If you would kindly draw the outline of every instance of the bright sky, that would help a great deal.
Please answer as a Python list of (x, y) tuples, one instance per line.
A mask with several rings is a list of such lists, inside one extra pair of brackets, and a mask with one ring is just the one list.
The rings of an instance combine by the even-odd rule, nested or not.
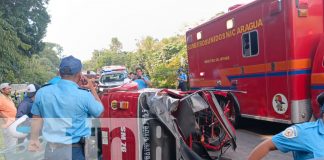
[(209, 19), (221, 11), (227, 11), (230, 6), (237, 4), (247, 3), (253, 0), (204, 0), (200, 1), (196, 0), (50, 0), (48, 8), (48, 11), (51, 16), (51, 23), (48, 25), (47, 34), (44, 41), (49, 42), (53, 42), (61, 45), (64, 50), (64, 55), (72, 55), (82, 60), (86, 60), (90, 59), (94, 50), (100, 50), (104, 48), (108, 48), (112, 37), (116, 37), (123, 43), (123, 50), (128, 51), (133, 51), (136, 47), (136, 42), (146, 36), (151, 36), (155, 38), (160, 39), (173, 36), (177, 34), (184, 34), (187, 29), (185, 26), (200, 23), (204, 20)]

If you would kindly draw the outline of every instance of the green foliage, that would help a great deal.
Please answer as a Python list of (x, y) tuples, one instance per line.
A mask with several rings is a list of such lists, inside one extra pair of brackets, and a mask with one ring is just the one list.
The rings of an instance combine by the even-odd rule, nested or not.
[(118, 40), (119, 39), (115, 37), (111, 39), (110, 50), (115, 53), (121, 53), (122, 47), (122, 43)]
[(24, 56), (19, 52), (20, 48), (24, 47), (28, 48), (27, 44), (22, 43), (11, 25), (6, 22), (5, 20), (0, 17), (0, 57), (1, 61), (0, 66), (0, 81), (7, 80), (14, 82), (16, 81), (16, 77), (15, 73), (19, 73), (21, 66), (22, 68), (21, 59)]
[[(28, 56), (27, 59), (24, 63), (24, 66), (22, 75), (24, 75), (21, 79), (26, 82), (34, 83), (43, 84), (56, 75), (60, 60), (58, 56), (60, 55), (60, 51), (62, 52), (62, 47), (57, 44), (51, 43), (45, 43), (44, 50), (39, 53), (38, 55), (34, 55), (29, 58)], [(61, 50), (57, 50), (56, 48), (60, 48)]]
[(123, 65), (127, 67), (129, 71), (134, 71), (136, 67), (141, 67), (145, 73), (145, 74), (149, 76), (154, 86), (158, 88), (175, 88), (177, 84), (177, 71), (180, 66), (187, 68), (187, 54), (186, 50), (185, 37), (178, 35), (173, 37), (163, 39), (160, 41), (149, 36), (142, 39), (137, 43), (137, 50), (134, 52), (126, 52), (118, 51), (111, 46), (123, 46), (120, 44), (116, 45), (115, 42), (119, 42), (117, 38), (113, 38), (111, 42), (110, 49), (105, 49), (100, 51), (96, 50), (93, 53), (91, 61), (86, 61), (84, 64), (85, 69), (90, 70), (99, 70), (102, 66), (113, 65)]
[[(44, 50), (37, 55), (32, 55), (31, 57), (20, 55), (17, 59), (19, 62), (20, 67), (15, 70), (14, 69), (14, 68), (9, 67), (3, 68), (2, 66), (0, 67), (2, 72), (1, 75), (1, 82), (20, 83), (26, 83), (24, 82), (32, 83), (43, 84), (56, 75), (58, 66), (60, 61), (58, 55), (60, 54), (53, 48), (49, 46), (58, 46), (57, 44), (47, 43), (45, 43), (45, 45)], [(6, 63), (2, 62), (1, 61), (1, 65)]]
[(18, 37), (26, 46), (22, 45), (20, 48), (20, 51), (29, 56), (33, 54), (37, 53), (43, 49), (44, 45), (42, 41), (43, 37), (45, 36), (47, 25), (50, 21), (50, 18), (46, 10), (46, 5), (48, 4), (48, 0), (25, 0), (21, 1), (17, 0), (0, 0), (0, 8), (1, 16), (11, 27)]
[(0, 82), (5, 82), (3, 81), (14, 83), (33, 82), (44, 83), (51, 76), (55, 74), (53, 67), (58, 64), (58, 58), (56, 52), (48, 53), (49, 49), (44, 48), (44, 44), (42, 40), (46, 32), (47, 24), (51, 21), (46, 10), (46, 6), (49, 0), (26, 0), (22, 1), (12, 0), (0, 0), (0, 60), (1, 58), (0, 67)]

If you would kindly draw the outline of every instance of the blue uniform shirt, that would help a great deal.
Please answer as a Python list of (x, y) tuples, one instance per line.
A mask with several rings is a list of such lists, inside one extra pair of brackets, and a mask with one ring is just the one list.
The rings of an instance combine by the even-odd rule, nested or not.
[(54, 84), (58, 83), (61, 79), (61, 77), (60, 76), (56, 76), (54, 77), (50, 80), (47, 82), (50, 84)]
[(185, 73), (181, 73), (178, 78), (180, 79), (179, 82), (181, 83), (187, 81), (187, 75)]
[(285, 153), (290, 151), (294, 151), (293, 152), (294, 159), (299, 160), (324, 157), (324, 124), (322, 119), (320, 119), (314, 122), (307, 122), (302, 124), (298, 124), (288, 128), (284, 131), (272, 137), (272, 141), (275, 145), (277, 149)]
[(71, 81), (62, 79), (57, 84), (45, 86), (38, 91), (36, 95), (35, 101), (32, 107), (32, 114), (37, 115), (43, 118), (43, 127), (42, 132), (43, 136), (47, 141), (52, 142), (68, 144), (75, 143), (79, 141), (81, 137), (90, 136), (90, 131), (89, 124), (87, 120), (90, 116), (96, 117), (100, 116), (103, 111), (103, 107), (101, 103), (99, 103), (89, 91), (78, 88), (77, 84)]
[(143, 76), (143, 79), (142, 79), (137, 79), (133, 81), (136, 82), (138, 86), (138, 89), (148, 88), (148, 86), (145, 82), (144, 80), (143, 80), (144, 78), (147, 82), (148, 81), (150, 80), (145, 76)]

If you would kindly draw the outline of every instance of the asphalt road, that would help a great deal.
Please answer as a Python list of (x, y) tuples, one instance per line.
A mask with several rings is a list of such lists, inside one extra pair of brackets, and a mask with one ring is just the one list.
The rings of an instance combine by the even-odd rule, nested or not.
[[(223, 160), (245, 160), (252, 149), (266, 138), (270, 138), (272, 135), (276, 134), (285, 129), (289, 125), (284, 125), (280, 124), (254, 120), (243, 119), (241, 125), (240, 129), (237, 129), (237, 147), (236, 151), (232, 151), (231, 148), (227, 150), (225, 154), (223, 156)], [(293, 159), (292, 157), (292, 153), (283, 153), (279, 151), (273, 151), (265, 157), (264, 160), (289, 160)]]

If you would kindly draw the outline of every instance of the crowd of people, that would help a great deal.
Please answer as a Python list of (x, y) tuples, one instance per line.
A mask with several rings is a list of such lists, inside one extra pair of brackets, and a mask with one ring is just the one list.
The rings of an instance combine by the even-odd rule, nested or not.
[[(104, 109), (95, 89), (96, 86), (94, 81), (82, 75), (82, 65), (80, 60), (72, 56), (62, 58), (57, 75), (50, 80), (44, 85), (32, 84), (28, 85), (23, 99), (17, 108), (11, 96), (12, 89), (9, 83), (2, 83), (0, 86), (0, 117), (3, 123), (1, 125), (6, 147), (11, 147), (19, 143), (23, 143), (25, 138), (18, 138), (13, 136), (9, 131), (10, 125), (16, 120), (26, 115), (32, 119), (29, 124), (31, 126), (29, 132), (29, 142), (28, 149), (32, 152), (38, 151), (42, 148), (39, 139), (40, 134), (48, 142), (45, 148), (45, 159), (57, 159), (58, 154), (62, 158), (83, 160), (85, 158), (83, 148), (84, 142), (84, 138), (90, 135), (90, 130), (87, 119), (91, 117), (100, 117)], [(124, 82), (125, 83), (133, 82), (137, 83), (138, 89), (153, 87), (148, 77), (144, 74), (142, 68), (136, 68), (135, 72), (130, 72)], [(187, 90), (183, 87), (183, 83), (187, 81), (187, 77), (181, 72), (178, 78), (180, 90)], [(64, 132), (63, 128), (69, 128)]]
[[(0, 86), (0, 117), (3, 123), (1, 125), (5, 147), (8, 148), (17, 144), (18, 139), (11, 134), (9, 129), (15, 120), (25, 115), (32, 117), (29, 143), (28, 150), (32, 152), (39, 151), (42, 147), (39, 139), (40, 133), (47, 142), (45, 149), (45, 159), (76, 159), (80, 160), (85, 159), (84, 149), (83, 149), (85, 138), (90, 136), (89, 122), (87, 118), (98, 117), (103, 113), (104, 108), (97, 94), (95, 87), (94, 82), (82, 76), (81, 72), (82, 68), (82, 64), (80, 60), (72, 56), (62, 58), (59, 68), (59, 75), (50, 81), (45, 85), (41, 87), (36, 84), (31, 84), (27, 86), (26, 95), (23, 101), (16, 107), (11, 97), (11, 87), (9, 83), (2, 83)], [(10, 159), (10, 157), (5, 158)]]
[[(31, 124), (30, 142), (29, 149), (34, 152), (40, 148), (38, 138), (41, 128), (43, 128), (42, 134), (46, 140), (50, 142), (47, 146), (46, 154), (50, 158), (58, 153), (50, 152), (54, 148), (58, 148), (59, 144), (80, 144), (81, 138), (88, 135), (90, 131), (84, 128), (86, 122), (85, 119), (90, 115), (93, 117), (99, 117), (103, 111), (103, 107), (95, 89), (94, 82), (81, 74), (82, 66), (81, 61), (71, 56), (62, 59), (56, 76), (47, 82), (46, 85), (41, 86), (37, 84), (29, 84), (17, 107), (14, 102), (18, 101), (18, 97), (16, 92), (14, 93), (15, 98), (11, 98), (12, 89), (9, 83), (2, 83), (0, 86), (0, 116), (3, 122), (1, 126), (3, 130), (4, 140), (7, 147), (10, 147), (17, 144), (17, 138), (14, 137), (9, 133), (8, 128), (14, 121), (26, 115), (30, 118), (34, 118)], [(136, 68), (135, 72), (129, 72), (127, 77), (123, 83), (136, 82), (139, 90), (140, 89), (152, 87), (152, 84), (148, 77), (144, 74), (142, 68)], [(69, 140), (59, 136), (60, 129), (56, 127), (53, 127), (54, 123), (45, 119), (48, 118), (55, 118), (59, 120), (61, 118), (71, 118), (77, 122), (71, 124), (72, 129), (68, 132), (71, 136)], [(179, 70), (177, 79), (179, 84), (178, 88), (183, 91), (187, 90), (186, 85), (187, 77), (183, 70)], [(25, 138), (18, 139), (18, 143), (22, 143)], [(60, 123), (55, 122), (55, 126), (59, 126)], [(82, 152), (80, 149), (76, 152)], [(63, 155), (67, 153), (62, 153)]]
[[(138, 89), (149, 88), (147, 87), (152, 87), (152, 83), (150, 81), (148, 77), (143, 74), (143, 70), (140, 68), (136, 68), (136, 73), (132, 72), (129, 72), (127, 78), (124, 79), (124, 83), (128, 83), (133, 81), (137, 83), (138, 87)], [(178, 76), (177, 78), (178, 84), (177, 88), (181, 90), (182, 91), (187, 91), (187, 85), (188, 79), (186, 74), (182, 68), (181, 67), (178, 71)]]

